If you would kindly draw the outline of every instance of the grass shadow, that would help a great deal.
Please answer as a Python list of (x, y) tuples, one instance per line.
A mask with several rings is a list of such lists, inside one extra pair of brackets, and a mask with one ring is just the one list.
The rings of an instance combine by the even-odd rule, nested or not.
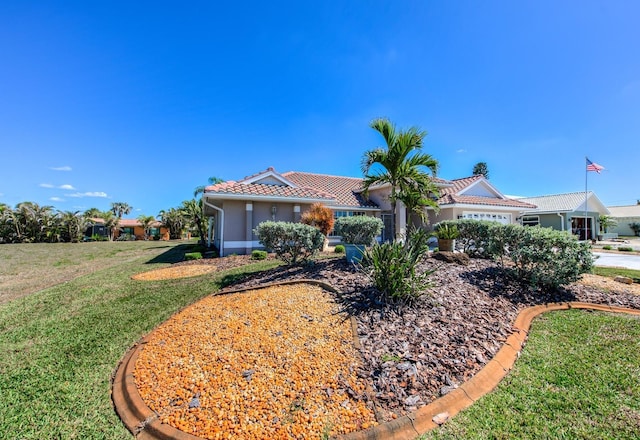
[(180, 244), (176, 246), (173, 246), (169, 249), (161, 254), (156, 256), (145, 263), (145, 264), (168, 263), (173, 264), (184, 260), (184, 254), (200, 248), (200, 246), (196, 244)]

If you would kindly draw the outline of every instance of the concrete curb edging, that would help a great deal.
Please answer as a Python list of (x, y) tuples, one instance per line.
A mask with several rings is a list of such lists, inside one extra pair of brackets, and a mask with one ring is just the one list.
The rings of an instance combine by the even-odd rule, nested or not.
[[(532, 320), (539, 315), (548, 311), (575, 309), (589, 309), (607, 312), (624, 313), (640, 316), (640, 310), (597, 304), (578, 302), (567, 302), (533, 306), (521, 311), (512, 325), (513, 331), (496, 355), (473, 377), (456, 389), (414, 412), (394, 420), (360, 431), (338, 436), (341, 440), (412, 440), (454, 416), (494, 389), (513, 367), (526, 341)], [(147, 342), (148, 334), (129, 349), (120, 362), (113, 376), (111, 396), (115, 410), (128, 430), (139, 440), (202, 440), (202, 438), (192, 435), (160, 422), (157, 414), (146, 406), (138, 391), (133, 374), (139, 352)], [(335, 288), (321, 281), (307, 279), (274, 283), (247, 288), (218, 292), (212, 295), (224, 295), (275, 286), (304, 283), (316, 285), (339, 294)], [(352, 321), (354, 332), (354, 339), (358, 344), (357, 329)], [(191, 306), (189, 305), (176, 312), (174, 315)], [(435, 422), (436, 415), (442, 420)]]

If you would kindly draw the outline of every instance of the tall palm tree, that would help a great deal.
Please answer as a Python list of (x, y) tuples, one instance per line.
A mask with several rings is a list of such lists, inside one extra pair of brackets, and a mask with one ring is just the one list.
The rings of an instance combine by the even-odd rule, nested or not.
[(73, 212), (71, 211), (65, 211), (63, 212), (59, 212), (60, 226), (60, 234), (63, 241), (74, 242), (79, 242), (82, 238), (88, 222), (85, 216), (78, 211)]
[(205, 232), (204, 223), (203, 206), (202, 199), (190, 199), (192, 200), (183, 201), (180, 209), (183, 213), (186, 219), (191, 222), (192, 226), (196, 227), (198, 231), (201, 243), (205, 243)]
[(133, 209), (128, 203), (124, 202), (115, 202), (111, 203), (111, 210), (115, 216), (119, 219), (121, 219), (123, 215), (128, 215), (131, 211)]
[(397, 234), (396, 228), (397, 220), (397, 202), (405, 200), (411, 203), (417, 202), (419, 206), (427, 206), (435, 204), (430, 196), (437, 191), (431, 177), (436, 175), (438, 168), (438, 162), (431, 155), (422, 153), (423, 139), (427, 133), (416, 127), (411, 127), (406, 130), (397, 130), (394, 124), (384, 117), (373, 120), (370, 126), (381, 134), (386, 144), (385, 148), (379, 147), (373, 150), (366, 151), (362, 160), (362, 170), (364, 175), (363, 186), (365, 196), (373, 185), (388, 184), (391, 188), (389, 198), (392, 208), (392, 230)]

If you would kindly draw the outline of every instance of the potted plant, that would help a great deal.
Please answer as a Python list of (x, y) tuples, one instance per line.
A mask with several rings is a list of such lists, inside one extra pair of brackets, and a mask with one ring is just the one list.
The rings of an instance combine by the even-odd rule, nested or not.
[(345, 249), (347, 261), (352, 262), (360, 262), (362, 258), (365, 247), (372, 245), (382, 230), (383, 226), (383, 222), (378, 218), (370, 216), (353, 216), (349, 217), (341, 217), (336, 220), (334, 230), (336, 235), (341, 236)]
[(455, 224), (444, 223), (436, 224), (434, 233), (438, 240), (438, 247), (439, 251), (446, 251), (453, 252), (455, 248), (455, 239), (459, 237), (459, 230)]

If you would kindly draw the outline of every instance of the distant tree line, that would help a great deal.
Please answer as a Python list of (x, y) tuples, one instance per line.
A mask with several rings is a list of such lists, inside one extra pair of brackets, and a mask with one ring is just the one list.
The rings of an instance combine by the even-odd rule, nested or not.
[[(133, 208), (125, 202), (115, 202), (111, 204), (111, 210), (103, 211), (96, 208), (91, 208), (85, 211), (63, 211), (57, 210), (52, 206), (42, 206), (33, 202), (27, 201), (16, 204), (13, 208), (6, 204), (0, 203), (0, 243), (37, 243), (78, 242), (97, 237), (86, 237), (88, 228), (97, 224), (102, 225), (107, 234), (103, 239), (114, 240), (123, 216), (129, 214)], [(186, 231), (194, 236), (205, 237), (206, 230), (201, 198), (183, 201), (179, 207), (160, 211), (157, 217), (144, 215), (140, 215), (137, 219), (148, 238), (153, 224), (158, 221), (169, 230), (170, 239), (180, 239)], [(198, 188), (196, 195), (202, 194), (203, 190)]]

